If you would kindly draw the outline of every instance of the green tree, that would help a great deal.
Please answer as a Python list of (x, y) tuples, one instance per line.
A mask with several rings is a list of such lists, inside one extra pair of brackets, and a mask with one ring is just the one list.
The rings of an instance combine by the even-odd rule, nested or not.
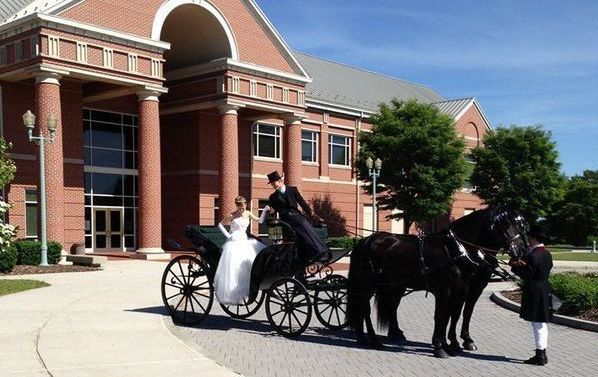
[(557, 151), (550, 132), (545, 130), (540, 126), (525, 127), (519, 126), (500, 127), (494, 132), (487, 133), (484, 139), (484, 146), (473, 149), (472, 154), (476, 164), (470, 180), (476, 188), (475, 193), (489, 205), (506, 207), (520, 212), (529, 222), (534, 222), (540, 217), (545, 217), (550, 211), (552, 205), (562, 197), (565, 179), (560, 170)]
[(570, 179), (563, 199), (554, 206), (555, 211), (548, 216), (553, 234), (565, 241), (574, 245), (580, 245), (584, 246), (590, 244), (590, 238), (598, 236), (598, 170), (591, 171), (587, 170), (580, 176), (575, 176)]
[(4, 187), (13, 180), (16, 169), (14, 162), (8, 157), (8, 153), (9, 147), (4, 140), (0, 138), (0, 188)]
[(424, 223), (450, 211), (454, 192), (462, 187), (465, 179), (466, 165), (464, 154), (465, 143), (456, 133), (453, 119), (440, 113), (438, 109), (433, 106), (412, 101), (404, 102), (394, 100), (389, 104), (382, 104), (377, 114), (371, 116), (372, 128), (371, 132), (362, 132), (359, 136), (361, 147), (358, 155), (357, 166), (359, 179), (367, 182), (365, 189), (372, 193), (372, 183), (364, 163), (368, 157), (379, 158), (384, 162), (381, 174), (377, 181), (380, 208), (389, 211), (399, 209), (403, 211), (387, 217), (392, 218), (403, 218), (407, 230), (413, 222)]

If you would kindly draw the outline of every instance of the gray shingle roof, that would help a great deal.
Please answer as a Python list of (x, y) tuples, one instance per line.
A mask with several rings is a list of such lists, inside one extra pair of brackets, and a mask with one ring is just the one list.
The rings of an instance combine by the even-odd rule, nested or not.
[(307, 85), (307, 98), (337, 105), (350, 107), (372, 112), (378, 111), (378, 103), (388, 102), (393, 98), (404, 100), (414, 99), (421, 102), (428, 103), (444, 101), (445, 99), (431, 88), (417, 84), (337, 63), (325, 60), (298, 52), (293, 52), (296, 58), (314, 81)]
[(37, 12), (41, 13), (62, 2), (67, 3), (67, 1), (61, 0), (0, 0), (0, 25), (13, 21)]
[(464, 98), (460, 99), (457, 99), (438, 102), (434, 102), (433, 105), (438, 108), (438, 110), (444, 114), (455, 118), (466, 108), (474, 101), (474, 98)]

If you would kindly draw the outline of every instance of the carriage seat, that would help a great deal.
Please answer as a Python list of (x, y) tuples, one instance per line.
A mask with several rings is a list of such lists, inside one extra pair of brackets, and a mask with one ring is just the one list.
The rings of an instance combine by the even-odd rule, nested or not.
[[(222, 248), (227, 239), (217, 226), (188, 225), (187, 230), (187, 237), (189, 238), (197, 244), (202, 244), (207, 241), (211, 243), (219, 249), (223, 249)], [(254, 235), (248, 234), (248, 237), (257, 239)]]

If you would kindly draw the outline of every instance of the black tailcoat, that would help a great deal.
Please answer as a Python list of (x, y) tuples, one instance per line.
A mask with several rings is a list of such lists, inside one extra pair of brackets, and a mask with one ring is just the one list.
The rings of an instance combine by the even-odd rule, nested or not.
[(300, 206), (306, 214), (310, 215), (312, 212), (310, 207), (303, 198), (296, 187), (290, 186), (286, 186), (284, 194), (278, 190), (269, 196), (269, 206), (280, 214), (280, 218), (291, 226), (296, 233), (298, 246), (301, 251), (305, 250), (306, 256), (314, 256), (327, 251), (327, 247), (316, 234), (314, 228), (299, 211), (297, 206)]
[(526, 256), (522, 259), (526, 262), (526, 266), (516, 266), (511, 268), (513, 272), (523, 279), (523, 291), (520, 314), (520, 317), (527, 321), (536, 322), (547, 322), (551, 320), (550, 303), (550, 289), (548, 280), (550, 272), (553, 266), (551, 254), (542, 245), (535, 248)]

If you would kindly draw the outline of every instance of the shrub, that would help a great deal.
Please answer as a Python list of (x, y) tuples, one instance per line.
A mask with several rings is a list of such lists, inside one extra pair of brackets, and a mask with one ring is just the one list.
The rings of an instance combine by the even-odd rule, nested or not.
[(17, 251), (15, 246), (12, 245), (4, 249), (0, 249), (0, 272), (2, 273), (9, 272), (13, 269), (17, 262)]
[(355, 238), (351, 237), (345, 237), (347, 236), (343, 237), (333, 237), (328, 239), (327, 242), (327, 246), (335, 248), (339, 248), (347, 250), (352, 249), (353, 249)]
[(598, 274), (589, 274), (583, 275), (573, 272), (568, 272), (551, 275), (549, 280), (553, 291), (563, 302), (560, 312), (567, 315), (576, 315), (583, 311), (598, 308)]
[[(22, 265), (39, 265), (41, 262), (41, 242), (32, 240), (17, 240), (15, 244), (18, 256), (17, 264)], [(57, 264), (60, 260), (61, 256), (62, 246), (60, 243), (50, 241), (47, 244), (48, 247), (47, 256), (49, 264)]]

